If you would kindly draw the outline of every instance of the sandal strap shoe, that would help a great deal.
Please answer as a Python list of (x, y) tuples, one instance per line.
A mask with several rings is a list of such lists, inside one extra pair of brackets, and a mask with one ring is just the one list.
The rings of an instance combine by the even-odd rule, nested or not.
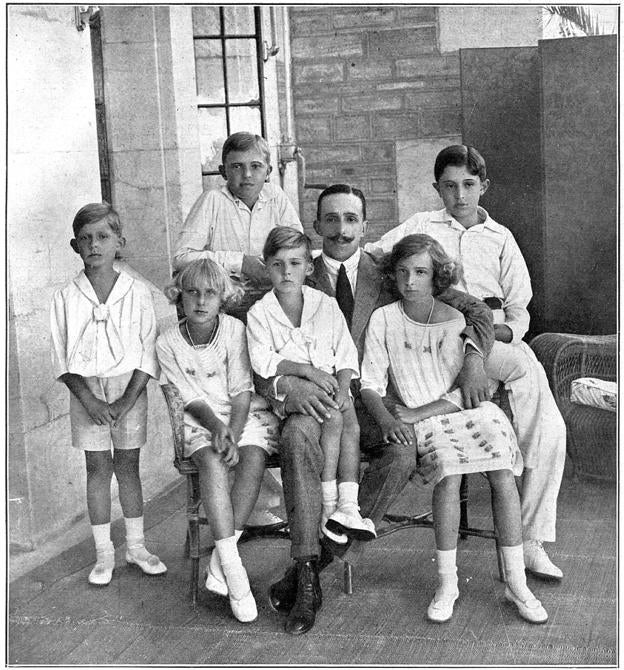
[(528, 599), (523, 601), (515, 595), (508, 586), (506, 586), (504, 595), (507, 600), (515, 604), (521, 617), (530, 623), (539, 624), (547, 623), (548, 615), (546, 611), (539, 600), (535, 598)]
[(229, 593), (228, 587), (226, 582), (220, 579), (210, 570), (210, 566), (208, 565), (205, 571), (205, 585), (206, 589), (221, 596), (227, 597)]
[(450, 620), (453, 614), (454, 603), (455, 603), (459, 596), (459, 592), (437, 599), (435, 595), (430, 604), (427, 611), (427, 616), (429, 620), (435, 623), (443, 623)]
[(166, 565), (160, 560), (158, 556), (151, 554), (144, 559), (134, 556), (129, 550), (126, 554), (126, 559), (127, 563), (137, 565), (145, 574), (153, 576), (163, 574), (167, 571)]
[(255, 621), (258, 616), (257, 605), (250, 589), (244, 596), (239, 599), (234, 598), (230, 593), (229, 598), (232, 612), (237, 620), (243, 623), (249, 623)]

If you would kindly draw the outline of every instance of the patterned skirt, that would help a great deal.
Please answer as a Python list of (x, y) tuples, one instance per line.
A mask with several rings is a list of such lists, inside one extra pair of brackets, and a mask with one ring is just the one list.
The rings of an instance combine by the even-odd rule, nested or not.
[(414, 425), (414, 429), (417, 446), (417, 474), (424, 484), (434, 485), (447, 476), (497, 470), (510, 469), (518, 477), (523, 471), (523, 462), (514, 431), (509, 421), (501, 409), (491, 402), (483, 402), (478, 408), (432, 417)]

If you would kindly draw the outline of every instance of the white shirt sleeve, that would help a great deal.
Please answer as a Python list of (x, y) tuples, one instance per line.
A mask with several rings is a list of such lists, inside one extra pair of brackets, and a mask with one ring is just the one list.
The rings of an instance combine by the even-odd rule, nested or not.
[(61, 290), (55, 292), (52, 303), (50, 313), (51, 337), (51, 345), (52, 365), (54, 373), (56, 379), (68, 372), (67, 359), (67, 327), (65, 309), (65, 304)]
[(502, 251), (500, 261), (500, 284), (505, 297), (503, 308), (505, 313), (505, 322), (513, 332), (512, 342), (520, 342), (529, 329), (530, 319), (527, 307), (532, 297), (531, 283), (528, 269), (519, 247), (512, 234), (508, 231)]
[(386, 326), (385, 317), (382, 310), (376, 310), (371, 316), (366, 333), (363, 358), (361, 369), (361, 390), (368, 389), (374, 391), (381, 397), (385, 397), (388, 384), (388, 376), (389, 360), (385, 336)]
[(142, 346), (141, 360), (138, 366), (138, 369), (157, 379), (160, 375), (160, 371), (155, 346), (157, 334), (157, 323), (151, 294), (147, 287), (142, 287), (140, 295), (140, 331), (139, 335)]
[(193, 401), (203, 399), (203, 395), (201, 390), (184, 369), (186, 366), (181, 366), (177, 357), (170, 343), (169, 338), (166, 333), (158, 338), (156, 342), (156, 351), (160, 365), (168, 382), (174, 384), (178, 389), (182, 398), (185, 407)]
[(253, 392), (253, 383), (244, 324), (237, 319), (232, 318), (230, 322), (231, 328), (227, 343), (227, 374), (228, 394), (230, 398), (247, 391)]
[(277, 367), (280, 362), (286, 359), (275, 351), (275, 347), (267, 314), (262, 301), (254, 304), (247, 315), (247, 341), (252, 370), (260, 376), (267, 379), (277, 374)]
[(223, 267), (229, 274), (240, 276), (244, 253), (240, 251), (214, 251), (209, 249), (211, 242), (213, 227), (217, 217), (221, 214), (219, 204), (222, 192), (215, 190), (205, 191), (198, 197), (187, 217), (178, 238), (174, 258), (175, 269), (179, 270), (185, 265), (195, 260), (209, 258)]

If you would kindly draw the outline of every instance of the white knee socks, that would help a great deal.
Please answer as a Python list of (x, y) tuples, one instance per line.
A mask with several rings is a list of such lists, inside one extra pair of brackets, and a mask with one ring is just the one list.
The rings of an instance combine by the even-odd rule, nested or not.
[[(219, 580), (225, 582), (226, 580), (222, 568), (220, 555), (217, 549), (217, 542), (223, 542), (224, 540), (215, 541), (215, 548), (211, 554), (209, 565), (210, 572)], [(234, 539), (236, 552), (235, 556), (238, 557), (238, 552), (236, 545), (244, 530), (235, 530), (234, 535)], [(227, 552), (229, 543), (224, 550)], [(232, 538), (224, 538), (229, 541)]]
[(451, 550), (436, 550), (436, 555), (438, 578), (438, 587), (436, 591), (436, 595), (437, 599), (454, 595), (458, 592), (458, 583), (456, 563), (456, 548)]
[(523, 544), (513, 546), (501, 546), (505, 571), (505, 579), (508, 586), (520, 600), (525, 601), (535, 597), (529, 589), (526, 581), (524, 557), (523, 552)]
[(241, 599), (249, 592), (250, 588), (248, 578), (239, 555), (236, 543), (238, 538), (234, 535), (227, 538), (215, 541), (215, 548), (220, 562), (224, 577), (227, 584), (230, 596), (237, 600)]

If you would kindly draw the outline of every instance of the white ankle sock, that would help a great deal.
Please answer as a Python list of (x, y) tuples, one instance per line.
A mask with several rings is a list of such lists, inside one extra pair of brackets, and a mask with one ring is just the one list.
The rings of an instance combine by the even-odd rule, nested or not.
[[(225, 581), (225, 576), (222, 569), (221, 564), (221, 560), (215, 543), (215, 547), (212, 551), (209, 564), (211, 573), (216, 577), (222, 581)], [(235, 542), (238, 542), (244, 530), (235, 530), (234, 533)]]
[(114, 548), (110, 534), (110, 523), (91, 525), (92, 533), (94, 538), (96, 553), (96, 562), (114, 563)]
[(323, 517), (329, 518), (337, 508), (338, 498), (338, 488), (336, 479), (329, 481), (321, 481), (322, 505)]
[(458, 590), (458, 583), (456, 561), (456, 548), (451, 550), (436, 550), (436, 559), (439, 584), (435, 594), (439, 597), (455, 594)]
[(501, 548), (505, 570), (505, 578), (507, 584), (517, 598), (524, 601), (535, 598), (534, 594), (529, 590), (526, 580), (524, 557), (522, 544), (513, 546), (502, 546)]
[(144, 547), (144, 516), (132, 518), (124, 517), (126, 533), (126, 542), (129, 550), (140, 547)]
[(342, 482), (338, 484), (338, 496), (339, 506), (348, 505), (348, 506), (353, 505), (358, 506), (358, 500), (359, 484), (356, 482)]

